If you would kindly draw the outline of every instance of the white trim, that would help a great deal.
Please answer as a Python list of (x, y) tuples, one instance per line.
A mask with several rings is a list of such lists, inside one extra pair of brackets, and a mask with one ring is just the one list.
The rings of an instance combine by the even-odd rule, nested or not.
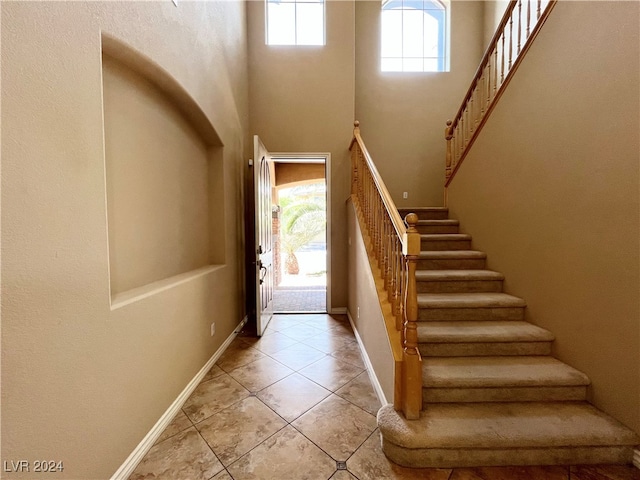
[(207, 373), (235, 338), (242, 327), (247, 320), (246, 316), (238, 326), (188, 384), (151, 429), (111, 478), (111, 480), (124, 480), (128, 479), (135, 469), (179, 411), (183, 405)]
[(358, 332), (350, 312), (346, 308), (346, 312), (350, 323), (353, 330), (369, 375), (372, 385), (382, 406), (387, 405), (388, 402), (380, 383), (376, 375), (366, 350)]
[(634, 449), (633, 456), (633, 464), (636, 468), (640, 469), (640, 450), (638, 449)]

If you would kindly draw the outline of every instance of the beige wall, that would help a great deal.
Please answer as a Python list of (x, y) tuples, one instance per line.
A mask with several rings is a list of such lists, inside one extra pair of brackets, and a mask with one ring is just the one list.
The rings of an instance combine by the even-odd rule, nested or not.
[[(397, 206), (442, 206), (443, 194), (445, 151), (444, 131), (446, 120), (455, 116), (483, 52), (483, 2), (453, 0), (451, 4), (451, 72), (431, 73), (381, 73), (379, 56), (380, 34), (380, 1), (356, 1), (356, 118), (360, 121), (362, 136)], [(408, 199), (403, 200), (401, 194), (408, 191)]]
[(486, 48), (493, 37), (508, 5), (509, 5), (509, 0), (483, 0), (484, 8), (484, 35), (483, 48)]
[(349, 279), (349, 288), (348, 310), (371, 362), (375, 374), (388, 402), (393, 404), (394, 398), (394, 375), (395, 365), (390, 343), (384, 321), (383, 315), (362, 234), (353, 204), (349, 201), (348, 206)]
[[(245, 8), (240, 2), (180, 2), (178, 8), (169, 2), (2, 2), (2, 443), (2, 459), (52, 459), (64, 461), (64, 471), (55, 478), (108, 479), (242, 319), (241, 246), (241, 173), (248, 134), (248, 98)], [(101, 32), (121, 40), (175, 79), (207, 116), (223, 143), (224, 198), (225, 266), (117, 309), (110, 310), (101, 63)], [(216, 337), (209, 336), (209, 324), (216, 321)]]
[(222, 221), (225, 209), (209, 205), (214, 190), (223, 189), (221, 157), (210, 160), (210, 150), (218, 152), (220, 145), (208, 145), (195, 129), (191, 120), (182, 114), (171, 98), (134, 69), (111, 57), (103, 54), (103, 99), (105, 139), (105, 159), (109, 244), (109, 267), (112, 297), (123, 292), (216, 263), (224, 263), (224, 251), (211, 249), (211, 239), (223, 230), (211, 226)]
[(331, 307), (345, 307), (347, 303), (347, 250), (345, 202), (349, 195), (350, 157), (347, 149), (352, 135), (354, 115), (354, 2), (337, 0), (326, 3), (326, 46), (265, 46), (264, 2), (252, 1), (247, 3), (249, 50), (250, 116), (251, 133), (259, 135), (268, 149), (273, 152), (331, 152), (331, 220), (333, 225), (331, 243)]
[(635, 2), (559, 2), (461, 167), (449, 191), (451, 215), (460, 220), (463, 229), (472, 234), (475, 248), (487, 251), (489, 267), (506, 273), (505, 289), (528, 300), (527, 319), (552, 331), (556, 336), (554, 354), (589, 375), (593, 383), (588, 396), (595, 404), (640, 433), (640, 385), (639, 176), (640, 153), (639, 5)]

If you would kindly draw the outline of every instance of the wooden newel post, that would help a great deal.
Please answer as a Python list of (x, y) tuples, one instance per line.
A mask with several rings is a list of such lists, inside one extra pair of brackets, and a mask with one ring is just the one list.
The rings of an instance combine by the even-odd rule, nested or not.
[(353, 139), (350, 148), (351, 150), (352, 168), (351, 191), (352, 195), (356, 195), (358, 190), (358, 165), (359, 145), (357, 145), (355, 149), (353, 144), (357, 144), (357, 135), (358, 137), (360, 132), (359, 127), (359, 121), (354, 121), (354, 126)]
[(445, 138), (447, 143), (446, 148), (446, 167), (445, 174), (447, 180), (451, 176), (452, 170), (452, 143), (451, 141), (453, 136), (452, 121), (448, 120), (446, 123), (445, 134)]
[(420, 235), (416, 227), (418, 220), (418, 215), (411, 213), (406, 216), (405, 221), (408, 227), (405, 241), (403, 243), (403, 251), (407, 264), (407, 284), (405, 312), (402, 375), (402, 409), (405, 416), (408, 420), (419, 419), (422, 407), (422, 361), (418, 346), (417, 322), (418, 318), (418, 309), (416, 279), (416, 269), (420, 251)]

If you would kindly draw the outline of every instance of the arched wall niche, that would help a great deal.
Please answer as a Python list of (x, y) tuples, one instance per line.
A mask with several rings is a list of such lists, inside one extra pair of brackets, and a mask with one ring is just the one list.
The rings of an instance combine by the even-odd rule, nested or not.
[(189, 121), (208, 146), (224, 146), (221, 140), (207, 116), (198, 104), (182, 85), (167, 71), (147, 56), (136, 50), (121, 40), (103, 31), (101, 35), (102, 43), (102, 54), (113, 58), (145, 78), (159, 89), (164, 92), (166, 96), (174, 101), (177, 107)]
[(102, 33), (102, 68), (105, 168), (111, 298), (112, 308), (143, 298), (221, 266), (225, 261), (223, 149), (221, 140), (204, 112), (190, 94), (167, 71), (147, 57), (114, 37)]

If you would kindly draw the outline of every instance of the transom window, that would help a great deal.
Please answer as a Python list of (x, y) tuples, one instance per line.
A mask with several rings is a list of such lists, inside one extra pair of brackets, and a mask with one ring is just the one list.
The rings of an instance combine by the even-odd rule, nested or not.
[(324, 13), (325, 9), (324, 0), (266, 0), (266, 44), (271, 45), (325, 45), (325, 36)]
[(385, 72), (441, 72), (449, 70), (448, 51), (448, 0), (383, 0), (381, 16), (381, 70)]

